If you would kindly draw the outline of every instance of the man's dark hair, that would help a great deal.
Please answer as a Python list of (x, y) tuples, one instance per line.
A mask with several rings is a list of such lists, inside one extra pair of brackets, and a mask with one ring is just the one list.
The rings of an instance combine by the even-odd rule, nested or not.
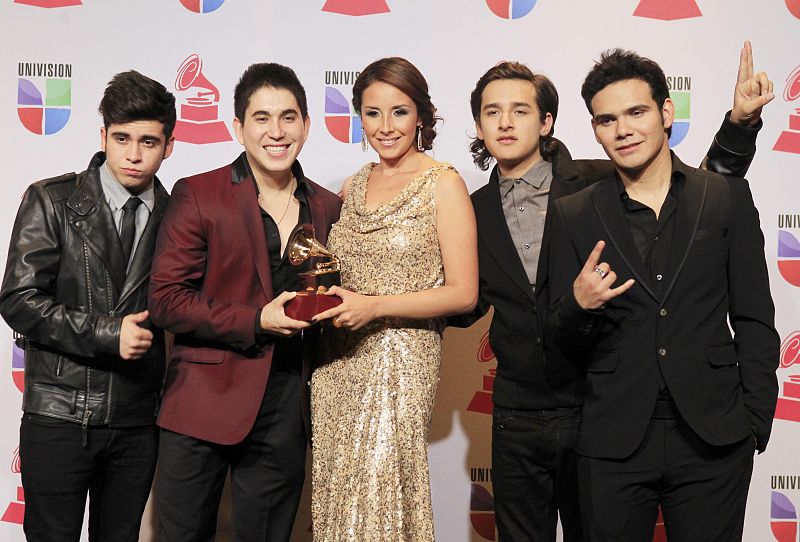
[(353, 94), (352, 103), (356, 112), (361, 113), (361, 109), (364, 91), (373, 83), (380, 82), (393, 86), (408, 96), (416, 106), (418, 118), (421, 123), (421, 135), (420, 139), (424, 150), (432, 149), (433, 140), (436, 136), (435, 125), (441, 118), (436, 115), (436, 110), (430, 98), (428, 84), (421, 72), (410, 62), (406, 59), (401, 57), (387, 57), (375, 61), (370, 64), (358, 75), (352, 90)]
[(99, 111), (103, 118), (104, 126), (107, 130), (111, 124), (124, 124), (129, 122), (150, 120), (162, 123), (165, 139), (169, 140), (172, 136), (176, 120), (175, 97), (160, 83), (134, 70), (116, 74), (111, 80), (106, 88), (99, 106)]
[[(662, 108), (669, 95), (669, 90), (665, 74), (659, 65), (654, 61), (631, 51), (616, 48), (604, 51), (584, 80), (581, 90), (581, 94), (589, 111), (593, 115), (591, 101), (595, 95), (609, 85), (621, 81), (635, 79), (641, 80), (648, 84), (653, 99), (659, 108)], [(667, 137), (671, 136), (671, 127), (667, 131)]]
[[(555, 123), (557, 117), (559, 98), (555, 86), (546, 76), (534, 73), (522, 63), (510, 61), (504, 61), (489, 69), (478, 81), (475, 88), (471, 93), (470, 102), (473, 118), (478, 123), (482, 105), (482, 93), (490, 83), (500, 80), (518, 80), (529, 81), (534, 86), (536, 97), (536, 104), (539, 111), (540, 121), (544, 122), (547, 113), (551, 114), (553, 122), (550, 132), (540, 138), (539, 146), (542, 157), (549, 161), (555, 153), (558, 144), (553, 138)], [(484, 141), (476, 136), (472, 141), (469, 148), (476, 166), (483, 170), (487, 170), (493, 158), (485, 146)]]
[(251, 96), (260, 89), (265, 87), (288, 90), (296, 99), (303, 119), (308, 118), (308, 111), (306, 93), (296, 74), (291, 68), (275, 63), (257, 63), (249, 66), (242, 75), (235, 88), (234, 95), (234, 109), (235, 117), (244, 124), (246, 112)]

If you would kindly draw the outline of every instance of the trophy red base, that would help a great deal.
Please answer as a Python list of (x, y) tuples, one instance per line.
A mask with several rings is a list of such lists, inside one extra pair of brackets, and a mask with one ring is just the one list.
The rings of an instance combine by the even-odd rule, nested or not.
[(312, 317), (316, 315), (341, 304), (342, 300), (339, 296), (318, 294), (316, 291), (299, 291), (297, 295), (284, 306), (284, 313), (290, 318), (297, 320), (310, 321)]

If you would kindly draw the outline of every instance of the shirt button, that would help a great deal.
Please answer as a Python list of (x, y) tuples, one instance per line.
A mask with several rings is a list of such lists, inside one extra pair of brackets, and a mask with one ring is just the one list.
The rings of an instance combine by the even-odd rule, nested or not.
[(659, 311), (659, 315), (662, 317), (665, 317), (668, 313), (669, 312), (665, 309), (663, 308)]
[(656, 280), (661, 281), (663, 277), (661, 274), (657, 274), (656, 276)]
[(658, 355), (662, 357), (665, 357), (667, 354), (667, 350), (664, 348), (659, 348), (658, 351)]
[(525, 208), (522, 206), (521, 206), (518, 208), (520, 212), (524, 211)]
[(536, 337), (534, 342), (537, 344), (537, 345), (542, 343), (542, 339), (540, 337)]
[(519, 179), (515, 180), (515, 184), (517, 184), (517, 185), (521, 183), (521, 181), (522, 180)]
[(277, 238), (278, 236), (278, 234), (277, 233), (273, 233), (272, 236), (273, 238)]
[(660, 238), (659, 237), (657, 234), (654, 238), (654, 241), (656, 241)]
[(523, 245), (525, 249), (529, 249), (530, 248), (530, 244), (527, 243)]

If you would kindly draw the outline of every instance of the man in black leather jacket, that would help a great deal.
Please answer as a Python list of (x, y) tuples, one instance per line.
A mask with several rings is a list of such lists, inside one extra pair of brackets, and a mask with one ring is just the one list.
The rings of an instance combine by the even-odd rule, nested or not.
[(108, 85), (100, 105), (104, 126), (100, 131), (102, 151), (93, 156), (87, 170), (79, 174), (71, 173), (33, 183), (25, 194), (14, 224), (0, 299), (0, 313), (12, 329), (22, 336), (26, 364), (20, 449), (26, 505), (24, 525), (27, 540), (79, 541), (88, 492), (90, 540), (136, 541), (156, 464), (158, 432), (155, 423), (165, 362), (164, 333), (150, 325), (146, 308), (148, 283), (157, 230), (169, 196), (154, 174), (173, 148), (172, 133), (176, 118), (174, 97), (163, 85), (134, 71), (117, 74)]

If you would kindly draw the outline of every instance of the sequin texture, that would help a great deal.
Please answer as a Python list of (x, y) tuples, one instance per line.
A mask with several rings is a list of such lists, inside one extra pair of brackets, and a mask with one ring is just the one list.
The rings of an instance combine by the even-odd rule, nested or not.
[[(328, 326), (324, 331), (321, 363), (312, 376), (313, 474), (312, 512), (315, 542), (428, 542), (434, 539), (427, 455), (428, 432), (441, 359), (442, 320), (380, 319), (355, 332)], [(434, 194), (436, 179), (452, 165), (437, 164), (416, 177), (390, 202), (371, 212), (365, 208), (366, 183), (374, 164), (367, 164), (354, 176), (338, 222), (332, 227), (327, 246), (342, 259), (342, 285), (348, 289), (371, 295), (398, 294), (443, 286), (444, 282), (443, 266), (436, 233)]]

